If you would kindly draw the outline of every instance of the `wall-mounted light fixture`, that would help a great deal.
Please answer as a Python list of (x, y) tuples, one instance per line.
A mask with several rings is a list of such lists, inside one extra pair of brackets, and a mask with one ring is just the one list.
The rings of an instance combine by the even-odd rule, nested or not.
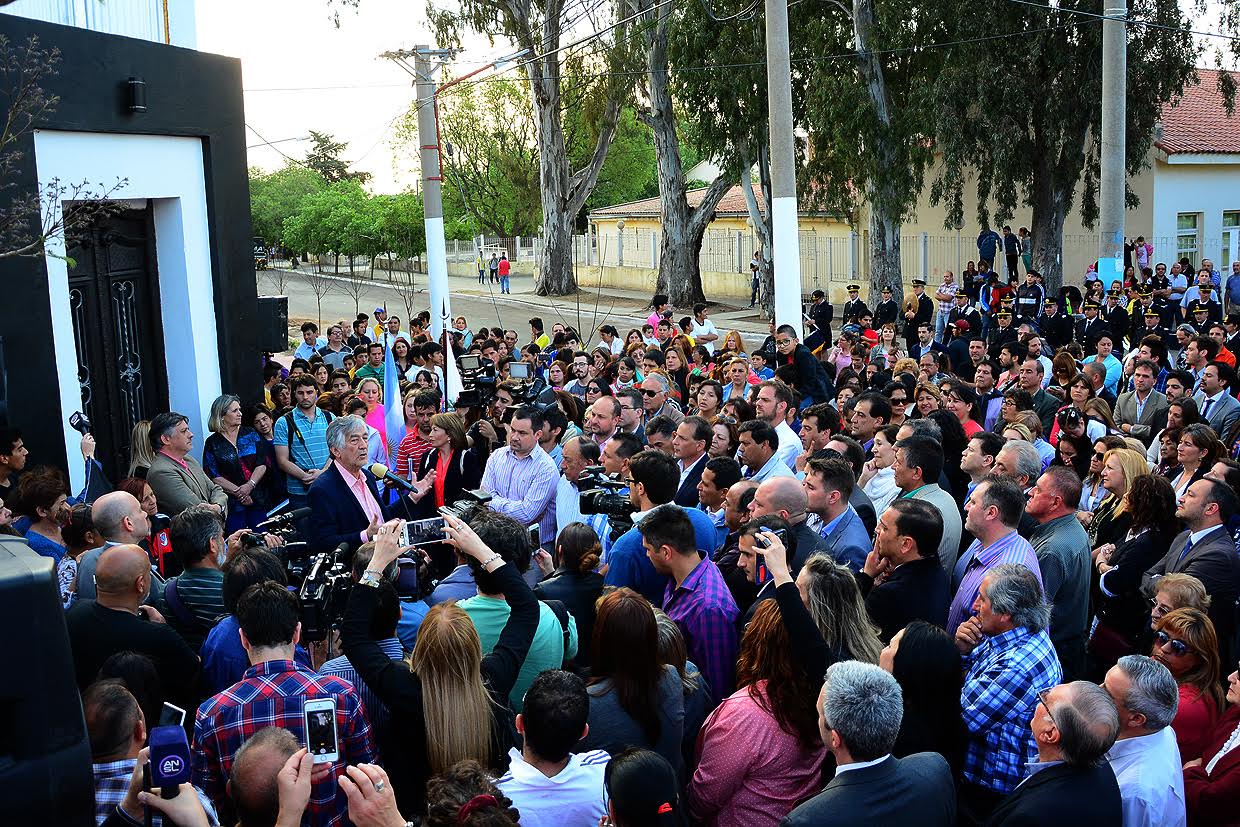
[(147, 111), (146, 98), (146, 85), (143, 79), (136, 77), (130, 77), (127, 82), (127, 108), (130, 113), (143, 113)]

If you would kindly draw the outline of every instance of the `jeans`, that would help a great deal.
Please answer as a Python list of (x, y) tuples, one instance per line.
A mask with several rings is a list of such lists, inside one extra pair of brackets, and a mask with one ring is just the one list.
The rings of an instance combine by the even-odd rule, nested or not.
[(757, 303), (760, 290), (760, 281), (756, 272), (753, 276), (751, 283), (751, 296), (750, 305), (752, 306)]
[(479, 269), (478, 274), (478, 283), (484, 283), (485, 279), (484, 273), (486, 272), (482, 269)]
[(510, 293), (510, 283), (509, 276), (500, 276), (501, 292), (503, 293)]
[(944, 343), (944, 338), (947, 319), (950, 312), (938, 311), (936, 314), (936, 318), (934, 339), (940, 343)]

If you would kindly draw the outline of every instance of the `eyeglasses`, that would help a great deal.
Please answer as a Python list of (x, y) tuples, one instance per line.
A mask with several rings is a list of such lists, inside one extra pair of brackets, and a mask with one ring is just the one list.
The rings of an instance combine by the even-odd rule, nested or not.
[(1172, 638), (1167, 632), (1160, 630), (1155, 633), (1156, 646), (1160, 648), (1169, 648), (1172, 653), (1180, 658), (1192, 652), (1190, 646), (1182, 640)]
[(1046, 711), (1047, 716), (1051, 723), (1058, 729), (1060, 729), (1052, 711), (1048, 700), (1050, 689), (1045, 689), (1037, 692), (1038, 700)]
[(1104, 459), (1105, 453), (1096, 452), (1093, 454), (1093, 458), (1100, 461)]
[(652, 398), (659, 395), (663, 392), (649, 389), (641, 389), (641, 393), (648, 398)]
[(780, 347), (786, 346), (792, 344), (792, 339), (785, 339), (783, 340), (776, 340), (775, 344)]
[(1151, 608), (1151, 615), (1156, 615), (1160, 617), (1170, 611), (1172, 611), (1172, 608), (1159, 603), (1156, 597), (1154, 598), (1149, 598), (1148, 602)]

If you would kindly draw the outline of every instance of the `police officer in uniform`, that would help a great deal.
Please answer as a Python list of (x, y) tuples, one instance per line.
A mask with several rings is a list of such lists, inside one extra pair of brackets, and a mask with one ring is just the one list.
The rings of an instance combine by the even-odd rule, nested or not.
[(987, 348), (989, 357), (993, 360), (998, 359), (1000, 349), (1007, 343), (1018, 342), (1018, 331), (1012, 324), (1013, 314), (1010, 308), (1005, 306), (995, 314), (996, 325), (991, 328)]
[(834, 313), (834, 309), (823, 291), (819, 289), (811, 293), (812, 302), (806, 311), (806, 318), (815, 328), (824, 342), (830, 343), (832, 335), (831, 329)]
[(1099, 317), (1100, 306), (1096, 302), (1087, 300), (1083, 304), (1084, 318), (1076, 322), (1076, 341), (1080, 343), (1086, 356), (1096, 354), (1096, 337), (1104, 331), (1110, 332), (1105, 320)]
[(1044, 337), (1055, 351), (1067, 344), (1072, 339), (1073, 325), (1073, 319), (1067, 314), (1059, 311), (1059, 301), (1057, 297), (1047, 296), (1044, 302), (1044, 311), (1038, 320), (1038, 326)]
[(895, 324), (897, 321), (899, 308), (892, 296), (892, 289), (884, 285), (881, 289), (881, 299), (874, 309), (873, 325), (875, 329), (881, 329), (884, 324)]
[(947, 322), (948, 327), (952, 327), (959, 321), (964, 320), (969, 322), (968, 331), (981, 332), (981, 318), (980, 313), (970, 302), (966, 290), (960, 289), (955, 292), (955, 303), (949, 312)]
[(842, 307), (842, 319), (845, 324), (854, 323), (860, 316), (864, 312), (868, 312), (868, 308), (865, 302), (859, 298), (860, 285), (856, 284), (850, 284), (846, 287), (848, 294), (848, 298), (844, 303)]
[(934, 318), (935, 310), (933, 300), (925, 294), (924, 289), (926, 282), (922, 279), (916, 278), (912, 280), (913, 294), (906, 302), (912, 307), (904, 313), (906, 343), (911, 353), (913, 344), (918, 341), (917, 330), (920, 325), (924, 323), (929, 324), (934, 330)]
[[(1128, 333), (1130, 328), (1128, 311), (1121, 300), (1125, 297), (1122, 290), (1111, 289), (1107, 295), (1107, 303), (1101, 314), (1109, 329), (1116, 335), (1122, 337)], [(1116, 349), (1124, 353), (1122, 342), (1116, 342)]]

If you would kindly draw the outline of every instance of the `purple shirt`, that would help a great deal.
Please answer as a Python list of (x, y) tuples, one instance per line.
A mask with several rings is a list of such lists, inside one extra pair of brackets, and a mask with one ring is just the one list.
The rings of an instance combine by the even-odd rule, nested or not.
[(1012, 563), (1024, 566), (1034, 574), (1041, 587), (1042, 579), (1037, 557), (1030, 543), (1014, 531), (983, 549), (979, 539), (974, 541), (957, 563), (953, 579), (959, 578), (959, 585), (950, 605), (946, 628), (954, 638), (955, 630), (972, 614), (972, 605), (976, 598), (982, 581), (990, 569), (1001, 564)]
[(679, 627), (684, 637), (689, 658), (707, 678), (715, 704), (732, 692), (738, 647), (736, 623), (739, 610), (716, 564), (708, 559), (703, 559), (677, 588), (671, 581), (666, 585), (663, 609)]

